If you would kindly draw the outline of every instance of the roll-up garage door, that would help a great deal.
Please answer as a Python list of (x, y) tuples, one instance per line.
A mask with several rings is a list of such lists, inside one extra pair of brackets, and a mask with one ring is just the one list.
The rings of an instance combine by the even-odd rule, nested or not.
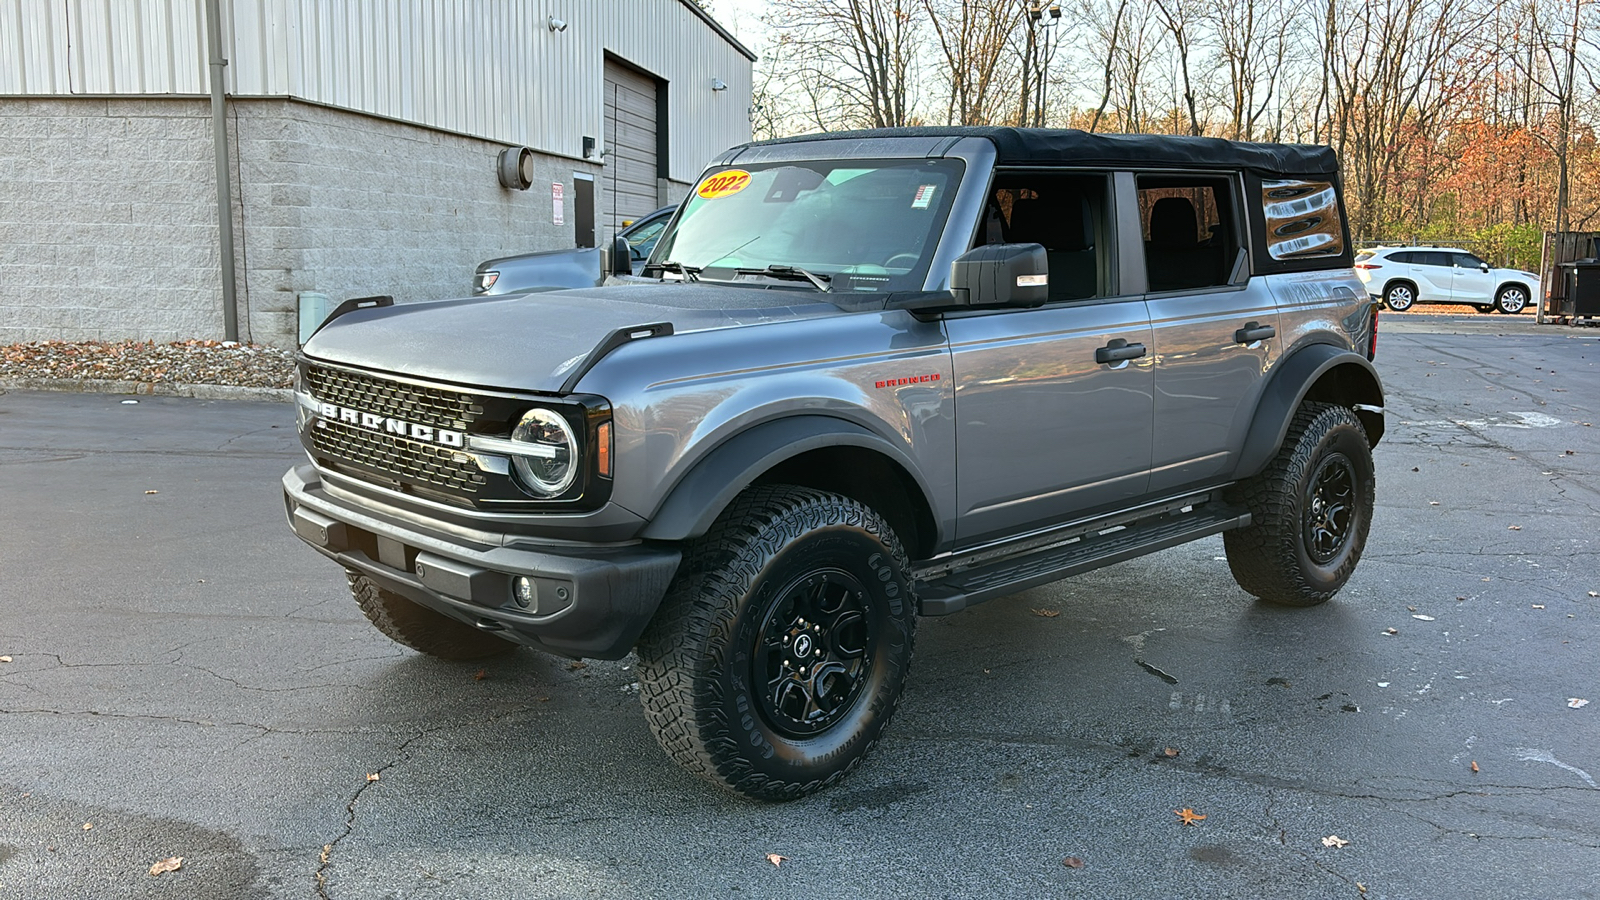
[(609, 225), (608, 238), (622, 228), (622, 222), (636, 220), (658, 207), (656, 93), (655, 80), (607, 59), (604, 70), (605, 94), (605, 146), (609, 152), (606, 159), (604, 208), (599, 219)]

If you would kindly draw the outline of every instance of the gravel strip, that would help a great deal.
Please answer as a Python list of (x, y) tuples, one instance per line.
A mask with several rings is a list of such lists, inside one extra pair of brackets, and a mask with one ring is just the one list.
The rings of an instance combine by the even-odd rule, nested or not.
[(115, 382), (151, 386), (139, 393), (175, 393), (166, 386), (216, 385), (233, 387), (286, 389), (291, 386), (295, 354), (272, 347), (211, 340), (190, 340), (163, 344), (136, 341), (104, 342), (39, 341), (0, 346), (0, 380), (25, 379), (60, 390), (59, 382), (82, 382), (84, 388), (94, 390), (97, 382)]

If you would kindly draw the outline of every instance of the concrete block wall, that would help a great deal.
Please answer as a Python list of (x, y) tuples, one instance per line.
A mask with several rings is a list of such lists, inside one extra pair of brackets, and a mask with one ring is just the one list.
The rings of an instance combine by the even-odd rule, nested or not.
[(32, 340), (150, 339), (164, 341), (220, 335), (222, 325), (220, 276), (209, 104), (200, 99), (0, 98), (0, 344)]
[[(514, 253), (573, 246), (574, 172), (590, 173), (603, 191), (601, 165), (537, 155), (535, 182), (527, 192), (501, 188), (495, 175), (500, 144), (287, 99), (233, 99), (229, 106), (240, 337), (260, 343), (293, 348), (297, 334), (296, 295), (313, 290), (335, 299), (391, 293), (399, 302), (466, 296), (478, 261)], [(43, 339), (175, 340), (224, 336), (210, 111), (208, 98), (0, 98), (0, 344)], [(551, 184), (563, 184), (564, 224), (554, 224)]]
[[(295, 300), (299, 292), (318, 291), (335, 300), (389, 293), (398, 302), (468, 296), (475, 266), (485, 259), (533, 250), (574, 246), (574, 171), (600, 176), (601, 166), (539, 154), (532, 188), (521, 192), (500, 187), (496, 174), (497, 156), (504, 145), (287, 99), (239, 99), (230, 102), (239, 172), (241, 269), (246, 273), (240, 295), (252, 340), (293, 347), (296, 328)], [(551, 184), (563, 184), (564, 223), (555, 225)]]

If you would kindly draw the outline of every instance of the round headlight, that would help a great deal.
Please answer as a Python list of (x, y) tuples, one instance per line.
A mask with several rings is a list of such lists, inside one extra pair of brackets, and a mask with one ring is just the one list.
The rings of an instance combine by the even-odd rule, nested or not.
[(526, 453), (517, 453), (512, 456), (513, 464), (524, 487), (537, 496), (548, 498), (559, 496), (571, 486), (577, 474), (577, 442), (566, 419), (552, 410), (535, 408), (525, 413), (510, 435), (512, 441), (531, 445)]

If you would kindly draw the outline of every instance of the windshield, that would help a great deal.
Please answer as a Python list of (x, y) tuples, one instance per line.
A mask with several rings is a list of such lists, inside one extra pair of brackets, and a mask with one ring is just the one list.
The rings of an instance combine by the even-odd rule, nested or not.
[(767, 267), (797, 267), (828, 281), (835, 291), (920, 290), (963, 169), (960, 160), (913, 160), (882, 161), (848, 160), (797, 162), (708, 171), (687, 201), (673, 229), (661, 238), (650, 264), (675, 263), (704, 280), (761, 279)]

